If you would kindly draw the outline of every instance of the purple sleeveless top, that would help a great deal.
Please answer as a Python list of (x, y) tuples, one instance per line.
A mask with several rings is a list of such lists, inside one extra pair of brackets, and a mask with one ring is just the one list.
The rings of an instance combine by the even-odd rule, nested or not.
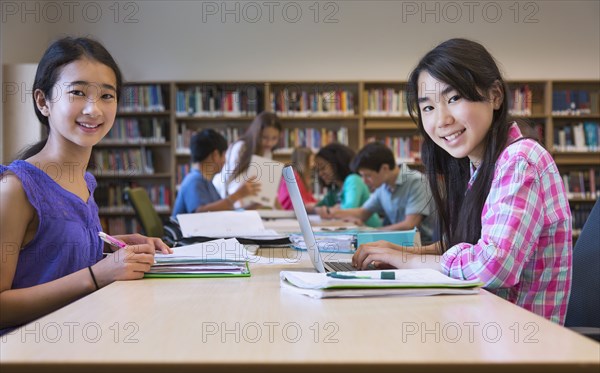
[(92, 265), (102, 259), (103, 244), (97, 233), (101, 230), (97, 204), (92, 196), (97, 182), (89, 172), (84, 175), (90, 195), (87, 203), (74, 194), (64, 189), (42, 170), (25, 161), (17, 160), (8, 166), (0, 165), (0, 175), (9, 170), (19, 178), (28, 199), (38, 215), (39, 225), (34, 238), (21, 249), (11, 289), (25, 288), (52, 281)]

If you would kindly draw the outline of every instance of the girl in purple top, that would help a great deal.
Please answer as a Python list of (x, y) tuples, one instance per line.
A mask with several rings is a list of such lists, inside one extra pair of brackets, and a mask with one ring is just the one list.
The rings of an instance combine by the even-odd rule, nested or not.
[(43, 56), (38, 66), (33, 87), (34, 111), (49, 134), (46, 139), (24, 151), (17, 161), (8, 166), (0, 166), (0, 255), (0, 334), (44, 315), (117, 280), (139, 279), (150, 269), (156, 249), (168, 254), (171, 250), (160, 239), (144, 237), (138, 234), (117, 236), (128, 245), (116, 251), (111, 258), (102, 260), (103, 243), (98, 236), (101, 227), (93, 194), (96, 184), (94, 177), (85, 171), (93, 148), (108, 132), (114, 123), (122, 80), (118, 66), (105, 48), (97, 42), (86, 38), (64, 38), (53, 43)]
[(482, 45), (465, 39), (451, 39), (441, 44), (424, 56), (410, 76), (408, 84), (408, 108), (424, 139), (422, 157), (438, 212), (442, 240), (434, 245), (417, 248), (400, 247), (386, 242), (362, 245), (352, 258), (356, 267), (364, 268), (371, 263), (402, 268), (426, 267), (436, 269), (454, 278), (482, 280), (488, 290), (522, 307), (558, 323), (564, 323), (571, 285), (572, 231), (570, 210), (563, 183), (554, 160), (546, 150), (533, 139), (523, 137), (517, 125), (508, 120), (508, 89), (493, 58)]

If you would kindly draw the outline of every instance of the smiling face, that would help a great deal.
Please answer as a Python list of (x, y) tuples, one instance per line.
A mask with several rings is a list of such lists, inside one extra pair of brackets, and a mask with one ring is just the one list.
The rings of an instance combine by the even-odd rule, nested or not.
[(336, 175), (335, 171), (330, 163), (322, 157), (316, 156), (315, 159), (315, 166), (317, 170), (318, 175), (326, 185), (332, 185), (336, 180)]
[(113, 126), (117, 110), (116, 83), (116, 76), (111, 68), (99, 62), (83, 57), (64, 66), (52, 91), (52, 97), (48, 98), (39, 90), (35, 92), (36, 103), (41, 113), (47, 117), (51, 128), (49, 142), (58, 141), (64, 143), (73, 144), (83, 147), (91, 147), (100, 141)]
[(502, 102), (502, 96), (498, 88), (494, 87), (487, 94), (488, 100), (479, 102), (469, 101), (461, 96), (454, 88), (431, 76), (426, 70), (419, 74), (418, 85), (418, 98), (419, 108), (424, 129), (435, 143), (455, 158), (461, 158), (468, 157), (475, 164), (480, 164), (485, 148), (484, 139), (491, 127), (494, 109), (498, 109)]

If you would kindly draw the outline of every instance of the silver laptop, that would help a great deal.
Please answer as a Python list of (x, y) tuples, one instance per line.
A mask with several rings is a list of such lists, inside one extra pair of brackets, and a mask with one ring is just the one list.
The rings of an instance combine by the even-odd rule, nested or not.
[(323, 262), (318, 245), (307, 214), (293, 170), (292, 166), (287, 166), (283, 168), (283, 176), (291, 199), (295, 214), (300, 226), (311, 262), (316, 270), (321, 273), (327, 272), (348, 271), (355, 271), (356, 269), (351, 264), (350, 259), (328, 262)]

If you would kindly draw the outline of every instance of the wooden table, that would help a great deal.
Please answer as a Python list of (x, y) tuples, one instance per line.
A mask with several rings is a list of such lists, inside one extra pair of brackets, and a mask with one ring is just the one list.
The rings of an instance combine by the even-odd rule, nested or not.
[(115, 283), (34, 322), (3, 338), (0, 344), (0, 372), (7, 373), (12, 371), (119, 372), (167, 372), (184, 371), (227, 372), (311, 372), (315, 370), (332, 372), (375, 371), (414, 372), (418, 371), (505, 372), (525, 370), (529, 372), (578, 371), (598, 371), (600, 367), (600, 344), (579, 335), (482, 290), (477, 296), (390, 297), (318, 300), (280, 290), (278, 273), (282, 270), (312, 270), (307, 255), (289, 249), (262, 249), (263, 261), (274, 261), (274, 264), (251, 263), (252, 277), (217, 279), (151, 279)]

